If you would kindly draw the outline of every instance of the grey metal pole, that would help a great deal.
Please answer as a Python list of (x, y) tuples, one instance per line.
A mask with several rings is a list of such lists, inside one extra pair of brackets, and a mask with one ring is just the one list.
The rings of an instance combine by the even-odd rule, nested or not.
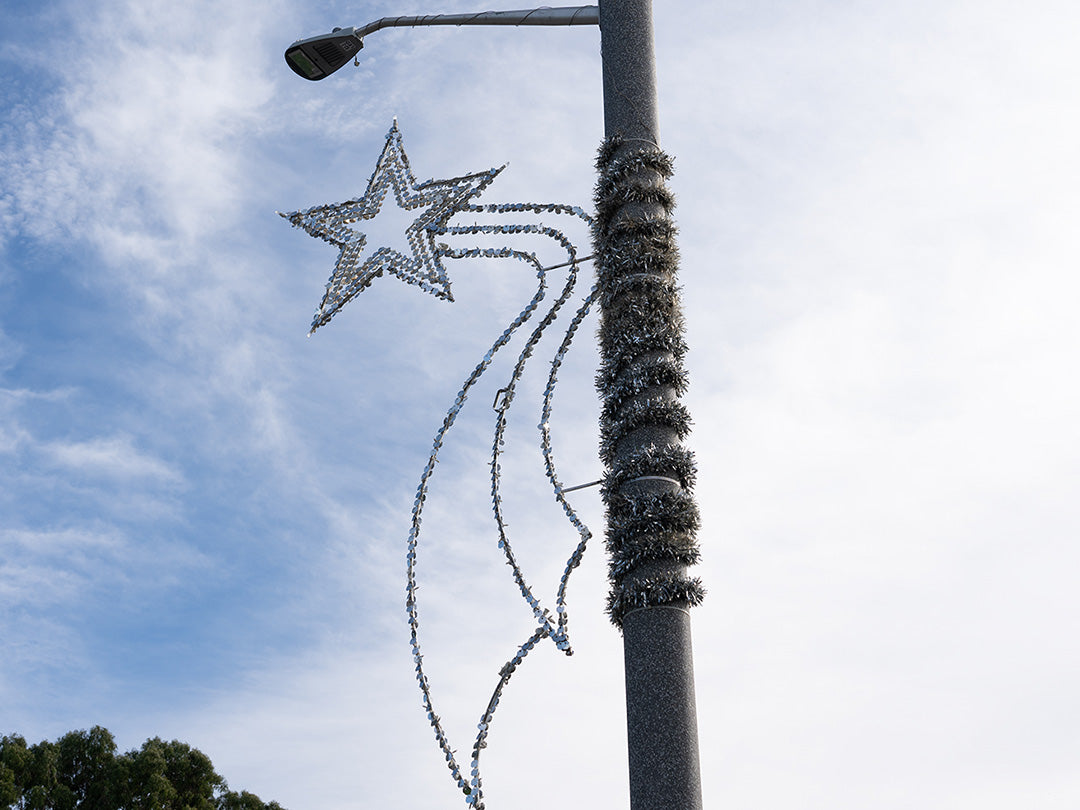
[(687, 567), (697, 562), (697, 508), (690, 493), (694, 472), (693, 456), (681, 443), (688, 430), (689, 416), (679, 400), (684, 386), (682, 320), (676, 283), (677, 251), (670, 211), (674, 203), (665, 183), (671, 161), (660, 152), (651, 0), (602, 0), (599, 5), (606, 141), (600, 153), (595, 256), (601, 290), (601, 367), (597, 383), (603, 398), (602, 453), (608, 466), (605, 483), (612, 590), (608, 608), (624, 639), (631, 810), (700, 810), (702, 802), (689, 608), (704, 595), (698, 580), (687, 577)]

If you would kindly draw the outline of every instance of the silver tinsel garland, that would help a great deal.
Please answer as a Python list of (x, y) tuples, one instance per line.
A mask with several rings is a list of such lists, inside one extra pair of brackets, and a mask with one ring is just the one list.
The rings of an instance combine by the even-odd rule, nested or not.
[[(681, 573), (701, 557), (696, 540), (700, 517), (691, 493), (696, 471), (692, 452), (678, 444), (689, 433), (690, 416), (678, 399), (686, 390), (687, 378), (682, 362), (686, 349), (678, 288), (675, 279), (678, 263), (675, 228), (669, 216), (675, 201), (664, 182), (672, 173), (672, 159), (655, 147), (633, 148), (616, 138), (607, 139), (599, 150), (597, 165), (600, 176), (595, 191), (594, 253), (601, 292), (602, 319), (600, 328), (601, 364), (596, 383), (604, 402), (601, 417), (601, 456), (608, 467), (602, 492), (607, 510), (607, 546), (610, 557), (608, 612), (616, 626), (630, 610), (648, 607), (688, 607), (700, 603), (705, 593), (700, 581)], [(643, 480), (662, 480), (671, 490), (657, 495), (633, 484)], [(665, 437), (661, 444), (636, 445), (641, 436)]]

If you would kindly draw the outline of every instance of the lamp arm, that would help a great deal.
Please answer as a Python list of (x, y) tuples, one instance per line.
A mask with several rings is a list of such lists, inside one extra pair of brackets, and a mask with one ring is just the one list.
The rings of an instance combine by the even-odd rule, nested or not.
[(361, 39), (368, 34), (385, 28), (445, 25), (548, 25), (552, 26), (599, 25), (599, 6), (579, 6), (575, 7), (543, 8), (511, 11), (490, 11), (474, 13), (385, 17), (353, 30), (353, 35)]

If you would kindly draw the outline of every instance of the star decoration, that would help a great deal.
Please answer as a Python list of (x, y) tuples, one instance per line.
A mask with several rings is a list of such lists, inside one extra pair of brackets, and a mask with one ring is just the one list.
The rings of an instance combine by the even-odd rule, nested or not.
[[(281, 215), (295, 226), (338, 247), (340, 251), (334, 270), (326, 286), (326, 291), (312, 322), (311, 333), (328, 322), (345, 304), (379, 277), (388, 272), (441, 298), (453, 301), (449, 279), (441, 259), (443, 253), (434, 241), (435, 235), (448, 224), (449, 219), (483, 191), (505, 166), (445, 180), (429, 180), (417, 184), (404, 149), (401, 135), (395, 118), (364, 196), (341, 203), (324, 205)], [(363, 259), (367, 236), (350, 226), (374, 218), (380, 211), (390, 189), (398, 206), (406, 210), (422, 210), (405, 232), (411, 251), (410, 257), (383, 245)]]

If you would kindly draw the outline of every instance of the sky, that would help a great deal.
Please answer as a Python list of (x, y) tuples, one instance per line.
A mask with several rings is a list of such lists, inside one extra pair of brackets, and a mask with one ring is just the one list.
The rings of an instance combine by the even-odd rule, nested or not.
[[(450, 261), (453, 304), (384, 276), (311, 337), (305, 337), (337, 252), (276, 215), (361, 195), (395, 116), (417, 179), (452, 177), (509, 164), (479, 201), (591, 204), (595, 153), (603, 134), (597, 29), (389, 29), (369, 36), (358, 63), (310, 84), (288, 71), (281, 53), (295, 39), (392, 15), (481, 10), (463, 0), (351, 3), (0, 0), (0, 664), (0, 730), (36, 741), (100, 723), (125, 751), (156, 735), (204, 750), (231, 785), (296, 810), (463, 806), (419, 705), (405, 615), (405, 557), (412, 502), (437, 429), (467, 375), (536, 289), (526, 264), (488, 260)], [(655, 13), (661, 144), (674, 158), (694, 431), (706, 601), (692, 612), (704, 805), (734, 809), (1074, 808), (1080, 804), (1080, 590), (1080, 384), (1075, 369), (1080, 340), (1079, 8), (1071, 2), (801, 0), (667, 1)], [(569, 588), (573, 657), (541, 645), (514, 676), (496, 715), (482, 763), (488, 808), (628, 807), (621, 638), (607, 619), (602, 506), (595, 486), (571, 495), (595, 537)], [(420, 624), (433, 697), (454, 748), (467, 752), (500, 668), (534, 627), (496, 547), (487, 480), (495, 397), (522, 345), (520, 335), (472, 392), (433, 475), (418, 558)], [(536, 427), (549, 363), (567, 323), (559, 319), (529, 365), (511, 416), (503, 464), (504, 504), (517, 555), (547, 605), (576, 538), (545, 483)], [(567, 486), (598, 479), (595, 317), (585, 322), (561, 373), (550, 427), (560, 477)], [(386, 211), (368, 241), (400, 239), (401, 212)], [(588, 230), (553, 216), (580, 248), (588, 249)], [(538, 239), (526, 248), (554, 265), (560, 253)], [(575, 304), (592, 282), (587, 264)]]

